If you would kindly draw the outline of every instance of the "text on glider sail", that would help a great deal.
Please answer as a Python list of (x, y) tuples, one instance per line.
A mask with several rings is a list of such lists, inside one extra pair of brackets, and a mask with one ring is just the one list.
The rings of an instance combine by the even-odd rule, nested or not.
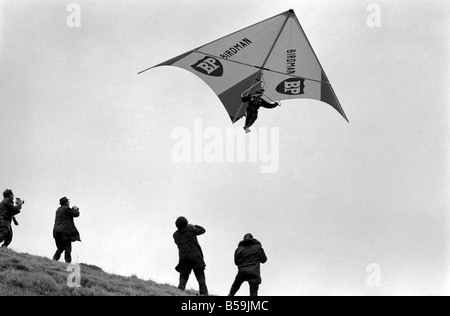
[(294, 74), (296, 71), (296, 49), (292, 49), (287, 51), (287, 55), (286, 62), (287, 62), (286, 73), (290, 75), (290, 74)]
[(252, 44), (251, 40), (244, 38), (238, 43), (237, 43), (221, 54), (220, 53), (220, 57), (224, 59), (228, 59), (247, 47), (248, 46)]

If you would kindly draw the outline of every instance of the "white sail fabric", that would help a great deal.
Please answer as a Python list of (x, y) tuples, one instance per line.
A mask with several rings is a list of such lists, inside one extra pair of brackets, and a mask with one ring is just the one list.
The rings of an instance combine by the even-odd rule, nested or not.
[(246, 105), (242, 103), (241, 96), (251, 93), (263, 86), (270, 98), (279, 100), (305, 98), (319, 100), (329, 104), (334, 108), (348, 121), (346, 116), (321, 65), (306, 36), (293, 10), (290, 10), (224, 37), (155, 66), (176, 66), (192, 72), (208, 84), (218, 96), (224, 105), (233, 123), (240, 119), (245, 113)]

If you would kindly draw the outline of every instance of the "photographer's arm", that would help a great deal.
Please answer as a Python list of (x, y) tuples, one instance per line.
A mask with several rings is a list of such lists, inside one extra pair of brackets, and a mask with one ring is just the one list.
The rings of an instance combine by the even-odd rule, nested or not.
[(79, 208), (74, 206), (72, 209), (71, 207), (67, 213), (70, 216), (75, 218), (80, 216)]
[(14, 216), (20, 213), (21, 211), (22, 206), (24, 202), (20, 200), (20, 202), (17, 202), (17, 205), (14, 205), (13, 201), (11, 200), (12, 201), (8, 204), (7, 205), (9, 212), (11, 212), (12, 216)]
[(201, 235), (207, 232), (206, 231), (203, 227), (202, 227), (198, 225), (194, 225), (192, 226), (194, 229), (194, 231), (196, 235)]
[(259, 249), (259, 253), (258, 255), (260, 259), (260, 261), (262, 264), (266, 263), (268, 259), (267, 258), (267, 257), (263, 248), (262, 247)]
[(20, 212), (21, 214), (21, 206), (15, 206), (13, 212), (13, 216), (18, 215)]

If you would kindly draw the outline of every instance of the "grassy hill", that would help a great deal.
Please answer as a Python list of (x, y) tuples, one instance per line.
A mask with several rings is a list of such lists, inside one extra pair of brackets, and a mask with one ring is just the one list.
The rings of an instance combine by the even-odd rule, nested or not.
[(0, 249), (0, 296), (174, 296), (195, 295), (195, 292), (183, 292), (170, 285), (161, 285), (151, 281), (146, 281), (133, 277), (125, 277), (106, 273), (100, 268), (95, 266), (84, 264), (80, 264), (81, 288), (70, 288), (67, 284), (67, 280), (72, 271), (67, 272), (67, 264), (59, 262), (55, 262), (47, 258), (39, 257), (27, 254), (17, 253), (11, 250), (5, 249)]

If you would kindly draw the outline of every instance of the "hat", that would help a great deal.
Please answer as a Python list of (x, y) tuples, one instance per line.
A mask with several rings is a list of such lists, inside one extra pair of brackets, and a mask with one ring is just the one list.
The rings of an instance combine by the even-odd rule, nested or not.
[(59, 200), (60, 201), (60, 205), (64, 205), (70, 200), (66, 197), (64, 197)]
[(7, 189), (3, 192), (3, 196), (6, 198), (7, 197), (12, 197), (13, 195), (13, 194), (12, 190), (8, 189)]
[(250, 240), (254, 239), (253, 235), (249, 233), (244, 236), (244, 240)]
[(186, 228), (188, 225), (188, 220), (184, 217), (180, 217), (176, 220), (176, 224), (175, 222), (177, 228), (180, 229)]

